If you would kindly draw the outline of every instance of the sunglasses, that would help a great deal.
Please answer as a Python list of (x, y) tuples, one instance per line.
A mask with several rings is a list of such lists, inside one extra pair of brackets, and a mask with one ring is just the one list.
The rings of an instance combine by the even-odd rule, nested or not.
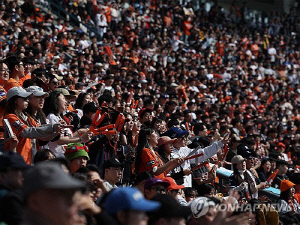
[(168, 192), (167, 191), (165, 188), (151, 188), (151, 190), (157, 190), (155, 191), (159, 194), (163, 194), (164, 192), (164, 194)]

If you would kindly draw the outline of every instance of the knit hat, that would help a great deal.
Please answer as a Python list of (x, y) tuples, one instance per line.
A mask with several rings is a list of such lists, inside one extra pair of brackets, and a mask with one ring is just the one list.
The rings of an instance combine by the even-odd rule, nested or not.
[(85, 157), (89, 160), (90, 159), (88, 153), (88, 148), (84, 145), (80, 143), (70, 143), (72, 144), (68, 144), (65, 148), (66, 149), (65, 153), (65, 156), (68, 161), (71, 161), (79, 157)]
[(288, 180), (283, 180), (280, 185), (280, 188), (281, 192), (285, 191), (293, 187), (294, 186), (296, 185), (292, 182)]

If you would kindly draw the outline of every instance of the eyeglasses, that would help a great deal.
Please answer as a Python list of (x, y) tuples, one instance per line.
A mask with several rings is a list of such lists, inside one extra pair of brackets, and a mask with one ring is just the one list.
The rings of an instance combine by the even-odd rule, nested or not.
[(159, 194), (166, 194), (167, 192), (168, 191), (164, 188), (151, 188), (151, 190), (157, 190), (155, 191)]

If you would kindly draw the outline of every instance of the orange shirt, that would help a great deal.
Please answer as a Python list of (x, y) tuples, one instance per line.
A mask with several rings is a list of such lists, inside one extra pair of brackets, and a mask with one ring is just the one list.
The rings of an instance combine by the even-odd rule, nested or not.
[[(139, 173), (146, 171), (152, 172), (154, 167), (160, 167), (164, 164), (162, 160), (160, 158), (157, 152), (153, 153), (153, 151), (147, 148), (144, 148), (142, 152), (142, 156), (141, 164), (139, 169)], [(162, 178), (160, 179), (167, 177), (167, 176), (166, 172), (165, 172), (154, 177), (158, 178)]]
[[(5, 110), (5, 108), (0, 107), (0, 128), (4, 129), (3, 128), (3, 118)], [(6, 98), (6, 92), (4, 88), (0, 85), (0, 102)], [(0, 131), (0, 139), (4, 139), (4, 132)]]
[(27, 75), (19, 79), (19, 85), (22, 86), (23, 86), (24, 81), (30, 79), (31, 79), (31, 75), (29, 72)]
[(6, 83), (4, 86), (4, 89), (7, 91), (13, 87), (17, 87), (20, 86), (19, 82), (12, 78), (10, 78)]
[(39, 125), (30, 117), (28, 117), (27, 121), (25, 121), (21, 119), (14, 114), (8, 114), (3, 117), (8, 120), (11, 126), (12, 130), (17, 137), (19, 141), (18, 145), (17, 146), (17, 153), (19, 153), (24, 159), (26, 163), (30, 165), (31, 163), (32, 155), (31, 150), (32, 152), (31, 139), (29, 138), (25, 138), (20, 136), (20, 135), (28, 126), (29, 125), (32, 127), (36, 127)]

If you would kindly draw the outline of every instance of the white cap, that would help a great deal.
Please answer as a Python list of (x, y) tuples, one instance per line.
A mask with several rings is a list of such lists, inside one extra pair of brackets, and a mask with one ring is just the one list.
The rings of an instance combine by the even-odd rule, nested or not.
[(50, 95), (46, 92), (44, 92), (42, 88), (38, 86), (31, 86), (26, 89), (27, 92), (31, 92), (33, 95), (38, 97), (40, 96), (44, 96), (48, 97)]
[(214, 206), (216, 205), (213, 201), (208, 198), (204, 197), (198, 197), (192, 201), (190, 205), (192, 213), (195, 218), (199, 218), (205, 215), (208, 211), (211, 206), (215, 207)]
[(7, 93), (7, 100), (8, 100), (13, 97), (16, 96), (22, 97), (25, 98), (29, 97), (32, 93), (28, 92), (24, 89), (21, 87), (14, 87), (10, 89), (9, 90)]
[(177, 87), (179, 86), (175, 83), (171, 83), (170, 86), (173, 87)]

